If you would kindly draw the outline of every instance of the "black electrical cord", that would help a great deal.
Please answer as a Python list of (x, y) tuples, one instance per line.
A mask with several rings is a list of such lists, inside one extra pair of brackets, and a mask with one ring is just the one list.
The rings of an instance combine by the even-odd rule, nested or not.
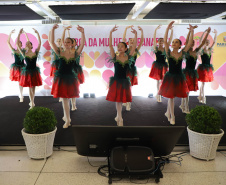
[(54, 148), (56, 148), (60, 151), (65, 151), (75, 153), (77, 153), (77, 150), (67, 150), (63, 149), (59, 146), (54, 146)]

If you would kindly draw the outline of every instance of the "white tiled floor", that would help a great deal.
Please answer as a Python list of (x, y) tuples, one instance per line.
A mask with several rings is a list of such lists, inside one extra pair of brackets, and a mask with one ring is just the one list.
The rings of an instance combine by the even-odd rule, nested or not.
[[(53, 155), (46, 160), (35, 160), (29, 158), (26, 151), (2, 151), (0, 146), (0, 185), (97, 185), (108, 184), (108, 179), (97, 174), (98, 167), (92, 167), (88, 162), (87, 157), (80, 156), (74, 151), (70, 152), (66, 151), (54, 151)], [(188, 154), (182, 157), (183, 159), (180, 166), (174, 163), (166, 164), (163, 173), (163, 177), (160, 181), (160, 185), (226, 185), (226, 152), (224, 153), (217, 152), (216, 160), (208, 161), (199, 160), (192, 157)], [(107, 163), (106, 158), (89, 158), (90, 162), (93, 166), (99, 166)], [(126, 185), (136, 183), (144, 183), (147, 181), (142, 181), (123, 179), (121, 181), (113, 182), (113, 184), (122, 185)], [(153, 179), (149, 179), (148, 184), (156, 184)], [(74, 150), (76, 149), (71, 147), (63, 149), (67, 150)]]

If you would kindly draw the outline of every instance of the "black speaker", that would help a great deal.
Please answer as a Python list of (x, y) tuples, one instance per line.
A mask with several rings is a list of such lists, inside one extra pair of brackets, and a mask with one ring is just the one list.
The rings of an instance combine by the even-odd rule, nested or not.
[(90, 93), (90, 97), (93, 98), (95, 98), (95, 93)]
[(155, 167), (155, 164), (153, 152), (152, 152), (151, 148), (140, 146), (123, 146), (119, 147), (116, 147), (112, 149), (110, 157), (110, 168), (112, 173), (129, 174), (138, 174), (136, 175), (143, 174), (149, 174), (154, 171)]
[(89, 93), (83, 93), (83, 98), (89, 98)]

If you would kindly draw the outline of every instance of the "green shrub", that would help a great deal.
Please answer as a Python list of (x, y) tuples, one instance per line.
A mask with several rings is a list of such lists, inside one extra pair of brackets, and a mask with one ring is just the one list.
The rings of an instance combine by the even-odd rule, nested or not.
[(35, 107), (27, 111), (26, 115), (24, 119), (23, 125), (25, 129), (25, 132), (31, 134), (41, 134), (53, 131), (54, 130), (57, 123), (57, 121), (55, 115), (53, 111), (47, 108), (43, 107)]
[(207, 105), (203, 105), (201, 106), (197, 106), (193, 109), (191, 110), (190, 114), (187, 114), (185, 120), (186, 118), (186, 121), (190, 130), (201, 133), (206, 134), (219, 134), (220, 132), (221, 127), (222, 123), (222, 119), (218, 111), (212, 107), (206, 106)]

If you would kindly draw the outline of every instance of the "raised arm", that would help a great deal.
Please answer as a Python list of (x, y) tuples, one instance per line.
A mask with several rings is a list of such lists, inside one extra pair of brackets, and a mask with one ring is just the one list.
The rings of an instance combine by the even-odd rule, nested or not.
[(67, 33), (69, 38), (70, 38), (70, 34), (69, 29), (67, 29)]
[(134, 26), (132, 24), (131, 26), (127, 26), (125, 29), (123, 36), (123, 42), (126, 42), (126, 37), (127, 29), (131, 28), (132, 27)]
[(137, 31), (131, 27), (132, 31), (131, 32), (135, 34), (134, 38), (134, 42), (131, 50), (129, 54), (129, 55), (133, 55), (135, 51), (137, 44)]
[(60, 53), (59, 52), (61, 51), (59, 51), (57, 46), (56, 45), (54, 41), (55, 35), (55, 28), (56, 30), (59, 26), (56, 24), (55, 24), (52, 29), (51, 31), (51, 35), (50, 44), (51, 48), (53, 49), (55, 53), (59, 55)]
[(143, 30), (139, 25), (138, 28), (141, 32), (141, 40), (137, 48), (138, 52), (139, 51), (144, 41)]
[(214, 44), (215, 45), (217, 37), (217, 32), (215, 28), (213, 32), (215, 34), (213, 43), (210, 48), (213, 48)]
[(207, 30), (205, 30), (202, 34), (199, 40), (199, 43), (201, 43), (204, 35)]
[(164, 40), (165, 52), (168, 53), (169, 47), (169, 45), (167, 41), (168, 39), (168, 33), (170, 28), (171, 30), (173, 23), (176, 21), (174, 21), (170, 22), (170, 23), (166, 29), (164, 37)]
[(41, 39), (39, 33), (36, 29), (33, 28), (33, 30), (34, 30), (38, 37), (38, 43), (39, 43), (37, 48), (36, 51), (38, 53), (39, 53), (41, 45)]
[(168, 42), (169, 47), (171, 42), (172, 42), (173, 34), (173, 25), (170, 30), (171, 30), (170, 38)]
[(188, 42), (185, 47), (184, 50), (184, 52), (187, 52), (190, 48), (192, 45), (193, 41), (193, 37), (194, 31), (193, 27), (189, 24), (190, 28), (189, 27), (190, 34)]
[(24, 35), (25, 34), (27, 41), (29, 41), (29, 39), (27, 33), (23, 30)]
[(14, 50), (14, 49), (11, 44), (10, 42), (11, 36), (14, 32), (15, 34), (15, 29), (11, 31), (8, 37), (7, 43), (9, 47), (13, 52)]
[[(189, 30), (186, 40), (186, 45), (188, 43), (191, 31), (190, 32), (190, 28), (186, 28), (188, 29), (189, 29)], [(196, 25), (194, 27), (193, 25), (193, 30), (199, 27)]]
[(20, 35), (21, 35), (23, 31), (23, 27), (19, 32), (17, 39), (17, 43), (16, 44), (19, 51), (23, 57), (25, 57), (24, 53), (23, 53), (19, 44), (20, 40)]
[(189, 31), (186, 38), (186, 44), (185, 45), (189, 44), (188, 43), (191, 31), (189, 27), (188, 30), (189, 28)]
[(64, 43), (65, 39), (65, 33), (67, 29), (69, 31), (71, 27), (72, 29), (72, 26), (67, 26), (69, 27), (64, 27), (64, 31), (63, 31), (61, 39), (62, 47), (65, 49)]
[(51, 30), (49, 32), (48, 39), (49, 45), (51, 41)]
[(161, 25), (160, 25), (155, 29), (153, 39), (153, 45), (154, 49), (155, 49), (157, 45), (156, 44), (156, 36), (157, 30), (161, 28)]
[(77, 29), (81, 32), (81, 42), (77, 51), (77, 54), (80, 55), (84, 47), (85, 43), (85, 39), (84, 28), (78, 25)]
[(110, 32), (109, 39), (109, 45), (111, 58), (114, 58), (115, 56), (115, 54), (112, 43), (112, 33), (117, 30), (118, 26), (115, 25)]
[(196, 48), (196, 50), (200, 50), (203, 46), (204, 45), (209, 34), (211, 30), (210, 26), (206, 31), (207, 32), (203, 40), (202, 39), (202, 43)]

